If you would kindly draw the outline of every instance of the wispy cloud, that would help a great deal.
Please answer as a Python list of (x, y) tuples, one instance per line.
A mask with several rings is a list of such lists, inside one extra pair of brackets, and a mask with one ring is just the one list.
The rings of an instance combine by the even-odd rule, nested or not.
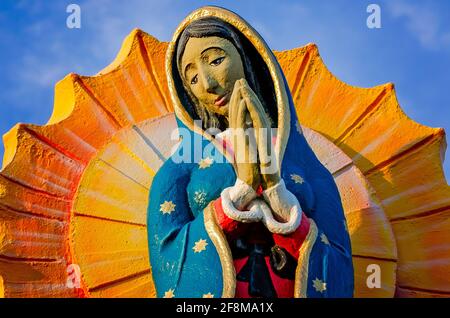
[(58, 81), (64, 77), (67, 67), (62, 61), (58, 61), (58, 63), (51, 63), (51, 61), (47, 60), (40, 59), (39, 57), (31, 55), (25, 55), (22, 60), (22, 68), (18, 70), (17, 74), (18, 78), (22, 83), (24, 85), (30, 85), (42, 87), (51, 87)]
[(450, 30), (447, 22), (444, 27), (442, 23), (442, 18), (437, 7), (433, 7), (429, 6), (425, 3), (412, 2), (408, 2), (401, 0), (387, 2), (387, 7), (391, 15), (395, 18), (405, 19), (405, 26), (414, 37), (416, 37), (422, 46), (428, 49), (437, 50), (444, 48), (450, 48)]

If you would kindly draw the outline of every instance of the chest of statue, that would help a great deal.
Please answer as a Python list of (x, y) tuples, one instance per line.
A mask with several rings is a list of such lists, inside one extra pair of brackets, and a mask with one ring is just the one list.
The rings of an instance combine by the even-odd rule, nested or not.
[(230, 163), (214, 163), (211, 159), (205, 158), (192, 169), (186, 191), (190, 208), (195, 217), (212, 201), (218, 198), (224, 188), (232, 186), (235, 183), (236, 177), (233, 167)]

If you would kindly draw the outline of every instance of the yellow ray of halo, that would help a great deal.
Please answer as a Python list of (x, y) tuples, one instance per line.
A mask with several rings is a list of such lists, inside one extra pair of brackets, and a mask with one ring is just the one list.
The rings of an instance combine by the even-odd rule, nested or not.
[[(83, 270), (83, 279), (88, 290), (97, 290), (112, 286), (119, 284), (125, 284), (129, 281), (139, 276), (144, 276), (150, 273), (147, 249), (147, 234), (145, 226), (138, 226), (121, 222), (109, 221), (83, 216), (76, 216), (72, 226), (72, 239), (74, 258)], [(92, 244), (93, 241), (102, 242), (99, 244)], [(148, 294), (152, 295), (152, 290), (148, 289)]]

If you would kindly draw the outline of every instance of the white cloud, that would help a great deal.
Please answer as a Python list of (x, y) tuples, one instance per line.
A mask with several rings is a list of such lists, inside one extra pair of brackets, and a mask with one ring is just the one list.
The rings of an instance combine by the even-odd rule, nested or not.
[(58, 81), (64, 77), (67, 68), (63, 62), (53, 63), (49, 60), (40, 59), (38, 56), (31, 55), (27, 55), (23, 57), (21, 65), (21, 69), (18, 70), (17, 75), (24, 85), (34, 85), (42, 87), (51, 87)]
[(28, 12), (29, 14), (34, 15), (39, 13), (42, 12), (45, 6), (45, 3), (41, 1), (35, 1), (21, 0), (17, 0), (15, 4), (15, 8), (19, 10), (23, 10)]
[(441, 18), (437, 8), (432, 8), (422, 3), (413, 3), (399, 0), (397, 1), (391, 1), (387, 2), (387, 7), (391, 15), (395, 18), (403, 18), (405, 21), (405, 26), (418, 40), (423, 47), (434, 50), (442, 49), (444, 47), (450, 47), (450, 30), (443, 30), (441, 24)]

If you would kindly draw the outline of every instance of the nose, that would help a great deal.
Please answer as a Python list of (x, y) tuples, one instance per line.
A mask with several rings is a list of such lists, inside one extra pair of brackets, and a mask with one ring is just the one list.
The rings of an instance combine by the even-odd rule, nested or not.
[(215, 93), (216, 88), (218, 87), (218, 83), (212, 74), (210, 74), (206, 72), (204, 72), (201, 76), (201, 78), (203, 85), (205, 89), (208, 93)]

